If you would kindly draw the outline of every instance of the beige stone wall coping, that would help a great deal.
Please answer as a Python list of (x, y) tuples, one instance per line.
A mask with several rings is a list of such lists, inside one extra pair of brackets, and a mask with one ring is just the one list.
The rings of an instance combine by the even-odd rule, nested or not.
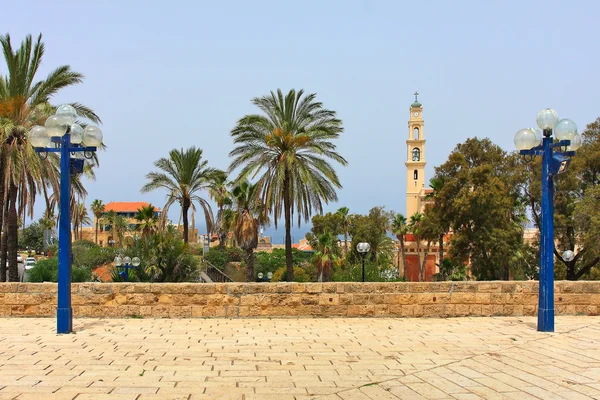
[[(80, 317), (123, 317), (132, 316), (165, 317), (249, 317), (265, 316), (282, 317), (341, 317), (367, 316), (378, 317), (419, 316), (436, 317), (512, 315), (535, 315), (537, 311), (538, 294), (538, 281), (490, 281), (484, 282), (373, 283), (151, 283), (76, 283), (72, 285), (73, 314)], [(0, 316), (55, 316), (57, 285), (53, 283), (0, 283)], [(600, 308), (600, 282), (582, 282), (560, 281), (555, 283), (555, 304), (556, 314), (598, 315)]]

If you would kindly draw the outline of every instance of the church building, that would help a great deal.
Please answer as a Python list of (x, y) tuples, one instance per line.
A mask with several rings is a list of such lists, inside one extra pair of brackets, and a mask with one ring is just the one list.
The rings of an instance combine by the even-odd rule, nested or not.
[[(415, 101), (411, 104), (408, 123), (407, 156), (405, 164), (406, 168), (406, 211), (405, 215), (408, 224), (415, 213), (423, 213), (428, 202), (427, 195), (433, 192), (432, 188), (425, 187), (426, 143), (424, 132), (423, 106), (418, 100), (419, 93), (415, 92)], [(427, 258), (425, 269), (425, 281), (431, 281), (433, 274), (437, 273), (438, 243), (431, 244), (428, 254), (425, 254), (426, 242), (421, 242), (418, 250), (414, 235), (407, 234), (405, 240), (406, 261), (407, 265), (402, 267), (400, 272), (409, 281), (419, 281), (419, 272), (423, 257)], [(396, 251), (397, 257), (401, 257), (401, 251)], [(397, 259), (398, 265), (401, 265), (402, 261)]]

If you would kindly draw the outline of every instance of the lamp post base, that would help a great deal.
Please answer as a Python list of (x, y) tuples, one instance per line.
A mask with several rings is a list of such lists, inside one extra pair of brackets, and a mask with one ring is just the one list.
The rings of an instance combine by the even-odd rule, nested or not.
[(57, 308), (57, 334), (68, 334), (72, 332), (72, 307), (66, 308)]
[(547, 308), (549, 309), (540, 308), (538, 311), (538, 318), (537, 331), (544, 332), (554, 332), (554, 308)]

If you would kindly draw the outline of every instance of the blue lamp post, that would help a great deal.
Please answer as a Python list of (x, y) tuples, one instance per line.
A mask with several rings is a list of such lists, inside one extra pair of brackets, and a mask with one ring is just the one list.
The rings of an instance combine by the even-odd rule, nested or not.
[(84, 159), (71, 158), (71, 154), (82, 152), (86, 158), (91, 158), (93, 153), (102, 142), (102, 132), (98, 127), (88, 126), (84, 129), (76, 123), (77, 113), (73, 106), (66, 104), (58, 107), (55, 115), (48, 117), (44, 127), (35, 126), (29, 131), (28, 140), (38, 153), (47, 156), (48, 152), (60, 153), (60, 196), (58, 281), (57, 333), (62, 334), (72, 332), (71, 279), (72, 258), (71, 253), (70, 188), (70, 176), (83, 171)]
[[(521, 155), (532, 158), (536, 155), (542, 156), (542, 184), (540, 241), (540, 266), (538, 316), (537, 331), (554, 332), (554, 184), (553, 177), (567, 171), (570, 158), (581, 145), (581, 138), (573, 121), (568, 119), (559, 120), (557, 113), (551, 109), (544, 109), (537, 115), (537, 124), (543, 130), (543, 135), (537, 130), (530, 128), (519, 130), (515, 135), (514, 142)], [(551, 137), (554, 130), (555, 138)], [(561, 153), (562, 148), (567, 149)]]
[(124, 270), (119, 272), (119, 275), (126, 281), (124, 282), (129, 282), (129, 270), (139, 266), (141, 261), (138, 257), (133, 257), (133, 259), (127, 256), (123, 258), (117, 256), (114, 260), (115, 267)]

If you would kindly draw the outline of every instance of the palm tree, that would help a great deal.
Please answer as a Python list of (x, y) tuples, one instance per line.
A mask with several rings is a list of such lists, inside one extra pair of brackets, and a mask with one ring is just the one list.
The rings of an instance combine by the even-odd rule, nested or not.
[[(391, 229), (392, 233), (396, 236), (399, 241), (400, 245), (400, 249), (402, 260), (404, 272), (404, 278), (406, 278), (406, 272), (407, 267), (405, 245), (405, 236), (409, 231), (409, 226), (407, 223), (406, 217), (403, 214), (397, 213), (391, 222)], [(400, 268), (399, 264), (400, 258), (398, 258), (398, 273), (400, 272)]]
[(89, 224), (92, 222), (88, 215), (87, 209), (83, 203), (77, 203), (72, 209), (72, 223), (74, 228), (74, 232), (75, 240), (81, 240), (81, 229), (84, 224)]
[(101, 200), (97, 199), (95, 199), (92, 203), (90, 208), (95, 218), (94, 224), (95, 226), (95, 243), (98, 244), (98, 239), (99, 221), (100, 217), (101, 217), (105, 210), (105, 206)]
[(316, 94), (304, 95), (304, 91), (291, 90), (286, 96), (279, 90), (251, 101), (265, 114), (246, 115), (238, 121), (231, 134), (237, 147), (229, 153), (235, 159), (230, 163), (229, 172), (242, 167), (236, 182), (242, 182), (250, 177), (261, 175), (256, 183), (258, 187), (257, 194), (271, 213), (276, 225), (283, 212), (286, 235), (285, 239), (287, 279), (293, 281), (293, 265), (291, 235), (292, 215), (296, 212), (299, 225), (302, 219), (307, 222), (313, 212), (322, 213), (322, 202), (337, 201), (335, 189), (341, 187), (337, 174), (327, 159), (335, 160), (342, 165), (347, 165), (347, 161), (335, 151), (336, 147), (332, 142), (343, 130), (341, 120), (337, 119), (335, 112), (323, 108), (322, 103), (315, 101)]
[(150, 204), (147, 206), (145, 206), (137, 210), (135, 217), (140, 223), (140, 227), (142, 231), (142, 236), (145, 240), (155, 231), (158, 221), (158, 217), (155, 208)]
[[(9, 75), (0, 78), (0, 154), (0, 176), (4, 177), (3, 184), (4, 196), (0, 196), (0, 208), (3, 212), (2, 221), (6, 229), (4, 234), (8, 236), (7, 250), (8, 254), (10, 281), (18, 281), (17, 262), (17, 232), (18, 226), (17, 217), (26, 207), (28, 215), (33, 216), (33, 206), (38, 189), (43, 185), (43, 179), (59, 180), (55, 169), (47, 167), (57, 155), (49, 155), (46, 161), (38, 156), (28, 142), (26, 134), (33, 125), (43, 125), (46, 117), (52, 114), (54, 109), (49, 103), (51, 97), (64, 88), (82, 82), (83, 75), (70, 70), (70, 66), (62, 66), (51, 72), (45, 80), (34, 82), (35, 76), (41, 64), (44, 52), (44, 46), (40, 34), (35, 42), (29, 34), (15, 52), (12, 47), (10, 35), (0, 36), (0, 40)], [(84, 105), (73, 104), (80, 115), (93, 121), (99, 122), (97, 115)], [(5, 200), (8, 208), (4, 207)]]
[(231, 196), (227, 184), (227, 174), (222, 171), (217, 171), (208, 189), (209, 197), (216, 202), (218, 208), (216, 221), (215, 222), (216, 231), (219, 238), (219, 247), (223, 248), (229, 231), (225, 228), (224, 213), (225, 208), (232, 204)]
[(346, 254), (348, 254), (348, 232), (350, 223), (349, 208), (347, 207), (342, 207), (337, 210), (336, 214), (337, 214), (342, 218), (341, 227), (342, 230), (344, 235), (345, 253)]
[(129, 224), (127, 220), (124, 216), (120, 215), (116, 215), (116, 216), (113, 223), (113, 230), (116, 234), (119, 239), (119, 247), (123, 248), (123, 241), (124, 235), (128, 230), (129, 232)]
[(216, 169), (207, 167), (207, 161), (202, 159), (202, 150), (193, 146), (186, 150), (180, 150), (174, 149), (170, 151), (169, 158), (162, 158), (155, 162), (155, 166), (162, 171), (149, 173), (146, 177), (149, 181), (140, 189), (144, 193), (160, 188), (168, 190), (167, 201), (163, 209), (163, 219), (165, 218), (171, 205), (177, 201), (182, 206), (183, 230), (184, 243), (188, 243), (188, 211), (192, 207), (192, 219), (195, 208), (192, 202), (197, 201), (204, 211), (208, 233), (212, 231), (213, 222), (211, 206), (208, 202), (195, 193), (209, 188), (212, 179), (218, 173)]
[(235, 201), (236, 211), (232, 221), (235, 240), (240, 248), (246, 251), (247, 280), (250, 282), (254, 280), (254, 249), (258, 246), (259, 227), (268, 223), (268, 219), (265, 207), (258, 202), (256, 194), (257, 186), (246, 181), (233, 188), (232, 193)]
[(334, 262), (338, 261), (338, 250), (336, 240), (331, 233), (327, 232), (326, 233), (319, 235), (316, 242), (315, 254), (314, 258), (318, 269), (318, 282), (330, 281)]
[(117, 219), (118, 215), (115, 210), (111, 210), (105, 213), (104, 213), (102, 218), (101, 221), (104, 227), (104, 229), (107, 229), (105, 225), (109, 225), (110, 228), (109, 231), (112, 237), (113, 241), (116, 233), (115, 228), (115, 222)]

